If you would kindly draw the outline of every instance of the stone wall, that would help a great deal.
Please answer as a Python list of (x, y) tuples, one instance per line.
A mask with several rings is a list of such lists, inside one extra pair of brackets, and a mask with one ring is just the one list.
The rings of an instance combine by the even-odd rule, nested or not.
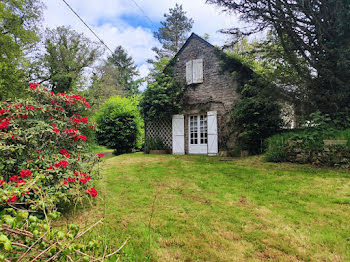
[(303, 140), (289, 140), (284, 148), (284, 150), (286, 155), (285, 159), (289, 162), (304, 164), (312, 164), (320, 166), (337, 167), (350, 168), (350, 150), (348, 146), (344, 145), (325, 145), (324, 148), (316, 150), (311, 150), (305, 149), (305, 146), (303, 144)]
[(219, 59), (215, 53), (214, 47), (194, 36), (188, 43), (186, 47), (176, 56), (176, 60), (174, 66), (174, 74), (177, 79), (182, 82), (186, 82), (186, 62), (196, 59), (203, 59), (203, 83), (188, 85), (184, 94), (184, 99), (185, 105), (183, 114), (185, 115), (185, 150), (188, 154), (188, 116), (194, 114), (205, 114), (209, 111), (217, 111), (218, 115), (218, 141), (219, 151), (228, 151), (233, 149), (235, 142), (235, 137), (230, 133), (229, 128), (230, 113), (233, 105), (238, 98), (238, 94), (236, 90), (238, 83), (228, 72), (222, 72)]

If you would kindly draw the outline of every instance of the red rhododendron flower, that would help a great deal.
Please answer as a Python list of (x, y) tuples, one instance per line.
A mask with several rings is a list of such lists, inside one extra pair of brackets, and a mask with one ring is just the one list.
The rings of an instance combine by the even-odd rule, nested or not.
[(88, 118), (81, 118), (80, 121), (84, 123), (88, 123)]
[(74, 139), (74, 141), (78, 141), (79, 140), (79, 136), (75, 136)]
[(72, 95), (71, 97), (77, 100), (80, 100), (81, 98), (81, 96), (79, 95)]
[(59, 129), (55, 128), (51, 129), (56, 133), (59, 133), (60, 132)]
[(81, 140), (86, 141), (87, 139), (88, 138), (84, 135), (81, 135), (80, 138)]
[(86, 184), (88, 181), (86, 178), (83, 178), (78, 181), (81, 183)]
[(9, 111), (10, 110), (2, 109), (0, 111), (0, 115), (5, 114), (3, 113), (8, 113)]
[(17, 196), (16, 195), (12, 195), (8, 200), (7, 202), (10, 204), (13, 203), (15, 203), (17, 199)]
[(74, 118), (73, 121), (75, 123), (80, 123), (80, 119), (76, 118)]
[(67, 185), (68, 183), (68, 182), (64, 180), (65, 181), (62, 181), (63, 186), (64, 185)]
[(1, 185), (6, 184), (6, 181), (1, 179), (0, 180), (0, 186), (3, 186)]
[(60, 149), (59, 152), (63, 155), (69, 154), (68, 153), (66, 149), (65, 149)]
[(21, 104), (17, 104), (16, 106), (15, 104), (15, 109), (19, 109), (23, 106)]
[(63, 167), (67, 167), (69, 163), (67, 161), (63, 160), (62, 160), (57, 163), (53, 165), (57, 168), (58, 168), (62, 166)]
[(15, 182), (19, 181), (19, 176), (17, 175), (15, 175), (9, 178), (9, 180), (13, 182)]
[(96, 155), (100, 158), (104, 157), (104, 154), (103, 153), (99, 153)]
[(0, 129), (4, 129), (3, 128), (7, 129), (9, 124), (11, 123), (9, 121), (5, 119), (6, 120), (3, 120), (0, 124)]
[(68, 177), (67, 180), (67, 182), (75, 182), (75, 178), (72, 178)]
[(55, 169), (51, 166), (47, 168), (49, 169), (47, 170), (51, 170)]
[(52, 103), (50, 104), (53, 104), (58, 103), (54, 100), (49, 101)]
[(88, 182), (91, 178), (90, 176), (85, 176), (85, 178)]
[(28, 115), (21, 115), (20, 117), (23, 119), (27, 119), (28, 117)]
[(91, 189), (87, 189), (86, 192), (88, 194), (93, 198), (97, 196), (97, 190), (94, 188), (89, 188)]
[(72, 129), (65, 129), (65, 133), (72, 136), (75, 135), (76, 132), (78, 132), (78, 130), (74, 128)]
[(30, 110), (32, 110), (33, 112), (34, 108), (31, 104), (31, 106), (26, 106), (25, 109)]
[(39, 83), (30, 83), (29, 85), (29, 89), (36, 90), (39, 85)]
[(58, 126), (54, 123), (50, 124), (52, 125), (52, 127), (56, 128)]
[(20, 176), (23, 178), (27, 178), (25, 177), (31, 176), (31, 171), (27, 169), (28, 170), (21, 170), (20, 172)]

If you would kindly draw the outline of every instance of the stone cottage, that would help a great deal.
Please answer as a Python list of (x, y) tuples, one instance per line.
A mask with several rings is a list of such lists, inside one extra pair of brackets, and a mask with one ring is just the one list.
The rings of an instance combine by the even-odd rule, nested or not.
[[(220, 64), (220, 59), (214, 46), (197, 35), (193, 32), (173, 59), (174, 76), (181, 82), (187, 83), (184, 95), (185, 102), (183, 111), (167, 119), (158, 120), (146, 123), (145, 128), (146, 147), (148, 138), (160, 138), (171, 150), (173, 154), (203, 154), (212, 155), (225, 154), (225, 152), (233, 150), (235, 142), (235, 135), (231, 134), (229, 128), (230, 114), (233, 105), (239, 96), (236, 90), (239, 84), (236, 76), (222, 70)], [(245, 70), (251, 70), (246, 67)]]

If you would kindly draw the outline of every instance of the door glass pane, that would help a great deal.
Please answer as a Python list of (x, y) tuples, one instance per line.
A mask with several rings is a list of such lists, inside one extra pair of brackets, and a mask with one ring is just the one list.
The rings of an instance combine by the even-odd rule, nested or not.
[(200, 118), (200, 144), (207, 144), (207, 116), (205, 115), (201, 115), (199, 116)]
[(198, 144), (198, 123), (197, 116), (190, 116), (190, 144)]

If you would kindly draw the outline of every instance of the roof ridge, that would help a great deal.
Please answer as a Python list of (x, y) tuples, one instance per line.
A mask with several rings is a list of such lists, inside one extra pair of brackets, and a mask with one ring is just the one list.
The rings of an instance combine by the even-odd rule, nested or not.
[(214, 45), (213, 45), (195, 33), (193, 31), (190, 36), (185, 42), (183, 45), (175, 55), (173, 58), (174, 60), (181, 52), (182, 54), (182, 52), (193, 38), (195, 38), (199, 40), (208, 46), (214, 48)]

